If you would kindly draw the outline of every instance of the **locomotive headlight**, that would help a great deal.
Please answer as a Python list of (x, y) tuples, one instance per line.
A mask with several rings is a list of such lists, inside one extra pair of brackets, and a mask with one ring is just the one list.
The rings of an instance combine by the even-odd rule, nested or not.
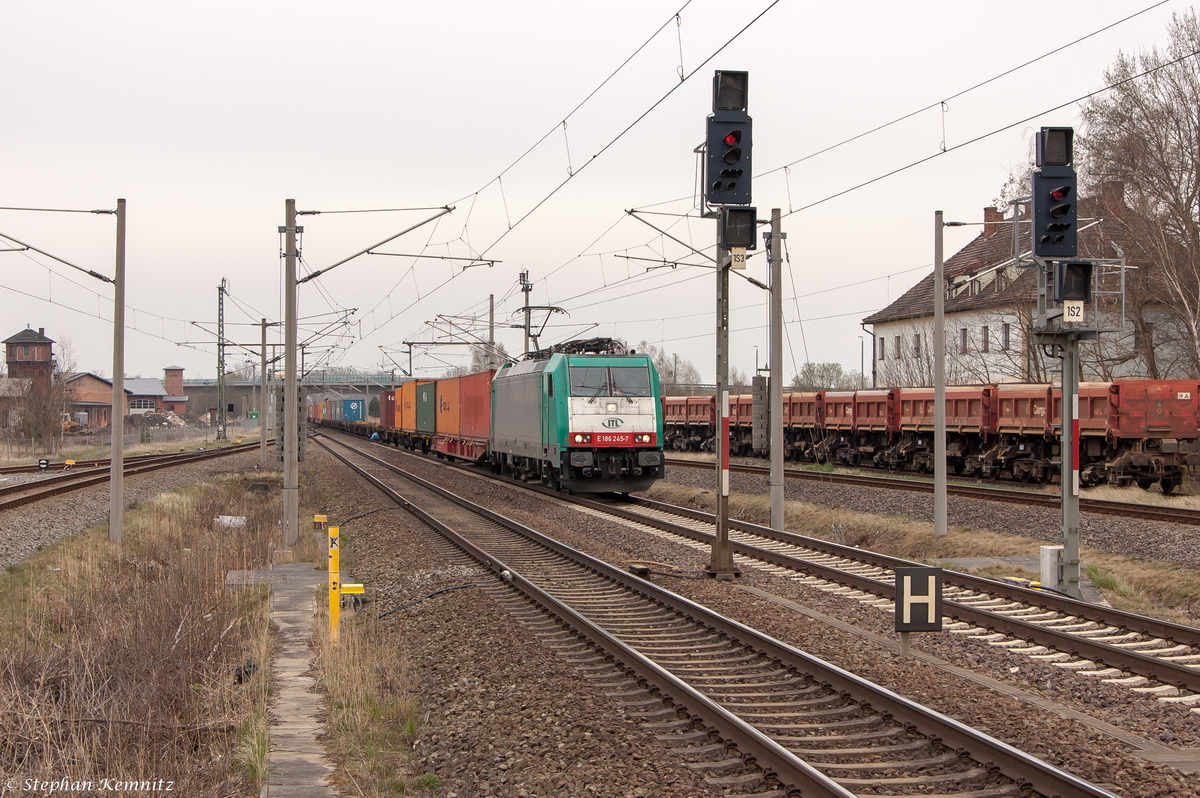
[(583, 441), (583, 436), (580, 434), (576, 434), (574, 437), (574, 442), (578, 443), (582, 443)]
[(610, 402), (606, 404), (606, 412), (611, 414), (617, 412), (618, 406), (616, 402)]

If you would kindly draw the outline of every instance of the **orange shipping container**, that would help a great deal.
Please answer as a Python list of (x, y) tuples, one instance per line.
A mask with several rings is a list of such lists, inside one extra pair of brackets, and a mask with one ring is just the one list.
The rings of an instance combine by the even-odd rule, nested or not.
[(437, 403), (435, 429), (439, 435), (457, 436), (460, 432), (460, 378), (450, 378), (437, 381), (436, 388)]
[(415, 432), (417, 421), (417, 385), (428, 382), (428, 380), (415, 380), (404, 383), (398, 390), (397, 409), (397, 429), (409, 432)]

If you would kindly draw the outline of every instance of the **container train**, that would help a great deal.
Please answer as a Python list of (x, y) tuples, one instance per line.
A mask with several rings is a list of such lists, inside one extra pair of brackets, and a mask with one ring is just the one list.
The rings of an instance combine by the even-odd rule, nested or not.
[[(1166, 495), (1182, 484), (1185, 466), (1200, 465), (1200, 380), (1121, 380), (1079, 385), (1079, 470), (1083, 486), (1137, 484), (1146, 490), (1157, 482)], [(934, 388), (901, 388), (784, 394), (782, 418), (786, 459), (924, 472), (933, 470)], [(985, 478), (1008, 476), (1019, 481), (1048, 483), (1059, 473), (1062, 417), (1061, 387), (1047, 384), (995, 384), (946, 388), (947, 467), (954, 474)], [(715, 396), (664, 397), (664, 447), (677, 450), (713, 450), (718, 416)], [(730, 396), (730, 451), (734, 454), (755, 454), (752, 429), (756, 409), (753, 395)]]
[(661, 476), (664, 467), (662, 402), (658, 375), (649, 356), (624, 352), (617, 343), (604, 339), (541, 353), (531, 359), (466, 376), (434, 380), (413, 380), (382, 394), (378, 425), (335, 418), (342, 400), (329, 400), (308, 406), (308, 421), (365, 436), (377, 435), (381, 442), (418, 451), (487, 464), (491, 470), (574, 492), (630, 492), (646, 490)]

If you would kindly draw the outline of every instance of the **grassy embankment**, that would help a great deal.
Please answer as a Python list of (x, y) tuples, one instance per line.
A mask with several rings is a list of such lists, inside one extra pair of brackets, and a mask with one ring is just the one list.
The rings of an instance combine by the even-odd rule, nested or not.
[[(957, 557), (1036, 557), (1045, 541), (994, 531), (952, 526), (944, 537), (934, 538), (932, 524), (898, 516), (883, 516), (790, 501), (785, 506), (786, 526), (789, 531), (935, 565)], [(1194, 625), (1200, 620), (1200, 572), (1172, 563), (1108, 554), (1084, 547), (1080, 555), (1088, 576), (1113, 607)], [(646, 496), (712, 512), (716, 503), (713, 492), (660, 481)], [(1112, 500), (1200, 507), (1200, 496), (1170, 498), (1136, 488), (1104, 488), (1090, 490), (1089, 497)], [(769, 496), (736, 494), (730, 496), (730, 517), (758, 524), (770, 525)], [(1039, 574), (1013, 565), (972, 571), (987, 577), (1013, 576), (1036, 580)]]
[[(371, 797), (435, 794), (440, 782), (434, 774), (418, 772), (412, 765), (422, 714), (419, 698), (412, 685), (406, 640), (385, 620), (378, 620), (374, 615), (389, 608), (370, 609), (357, 617), (349, 609), (343, 610), (338, 643), (330, 642), (327, 592), (319, 598), (314, 639), (319, 686), (325, 693), (328, 714), (324, 744), (339, 768), (336, 777), (347, 794)], [(300, 516), (306, 518), (334, 504), (321, 483), (302, 477), (306, 505), (312, 506)], [(355, 560), (355, 524), (340, 527), (340, 559), (343, 576), (353, 571)], [(328, 523), (341, 526), (347, 519), (331, 515)], [(324, 564), (326, 555), (322, 552), (316, 559)]]
[[(163, 495), (126, 513), (124, 546), (109, 543), (105, 524), (39, 552), (0, 575), (0, 691), (0, 770), (9, 778), (93, 783), (98, 794), (102, 778), (142, 782), (173, 781), (173, 794), (193, 796), (257, 795), (265, 765), (269, 627), (265, 587), (231, 589), (225, 586), (226, 571), (266, 567), (277, 535), (277, 502), (247, 493), (247, 479), (232, 476), (189, 490)], [(213, 530), (212, 519), (218, 515), (243, 515), (249, 520), (245, 528)], [(121, 795), (150, 795), (153, 790), (132, 788)]]
[[(195, 434), (172, 440), (147, 442), (128, 445), (123, 452), (127, 456), (148, 455), (192, 451), (242, 443), (258, 442), (259, 438), (257, 429), (251, 431), (247, 434), (231, 434), (226, 441), (216, 441), (213, 429), (194, 429)], [(109, 458), (109, 446), (75, 444), (70, 438), (66, 438), (62, 451), (53, 458), (56, 463), (68, 459), (83, 460)]]

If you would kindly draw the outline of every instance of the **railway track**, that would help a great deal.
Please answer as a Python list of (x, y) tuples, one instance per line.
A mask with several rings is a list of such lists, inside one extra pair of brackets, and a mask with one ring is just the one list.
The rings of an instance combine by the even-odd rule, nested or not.
[[(92, 459), (88, 460), (76, 460), (73, 467), (68, 467), (66, 462), (49, 462), (44, 469), (36, 464), (31, 464), (0, 467), (0, 475), (7, 474), (17, 474), (94, 468), (110, 465), (110, 459)], [(124, 458), (127, 463), (137, 462), (149, 458), (156, 458), (164, 455), (140, 455)]]
[[(71, 491), (106, 483), (112, 474), (107, 461), (90, 461), (98, 467), (70, 469), (43, 479), (0, 488), (0, 511), (49, 498)], [(162, 455), (144, 456), (126, 462), (123, 471), (125, 477), (256, 449), (260, 443), (255, 442), (199, 451)]]
[[(944, 573), (944, 609), (955, 621), (945, 628), (953, 633), (966, 635), (1076, 672), (1083, 676), (1107, 680), (1163, 701), (1200, 708), (1200, 629), (1081, 601), (1052, 592), (1029, 589), (1015, 584), (948, 570)], [(882, 601), (882, 608), (891, 612), (895, 595), (894, 569), (924, 564), (731, 519), (729, 523), (734, 557), (794, 574), (812, 575), (813, 586), (855, 591), (858, 598)], [(573, 496), (570, 504), (647, 527), (703, 547), (710, 547), (716, 533), (712, 514), (628, 495), (618, 503)], [(561, 494), (539, 486), (489, 475), (485, 476), (562, 500)]]
[[(1200, 511), (1189, 509), (1080, 498), (1080, 511), (1086, 512), (1156, 521), (1195, 525), (1200, 525)], [(828, 484), (836, 484), (924, 493), (933, 493), (933, 483), (929, 481), (876, 476), (814, 472), (797, 469), (784, 469), (784, 478), (818, 481)], [(1062, 505), (1059, 496), (1020, 489), (950, 484), (946, 490), (949, 496), (1057, 509)], [(730, 464), (731, 471), (768, 477), (770, 471), (769, 467), (744, 464)], [(714, 469), (714, 464), (706, 461), (667, 459), (666, 464), (673, 467)]]
[[(1200, 706), (1200, 629), (1079, 601), (1061, 595), (952, 571), (944, 572), (944, 611), (958, 622), (947, 627), (950, 631), (974, 636), (997, 645), (1092, 676), (1107, 679), (1165, 700)], [(894, 568), (924, 565), (731, 519), (730, 538), (735, 557), (794, 573), (805, 573), (828, 586), (858, 591), (858, 596), (882, 600), (884, 609), (891, 610), (895, 595)], [(712, 545), (714, 520), (710, 514), (635, 497), (628, 498), (629, 507), (575, 497), (574, 503), (706, 546)]]
[[(543, 641), (571, 660), (591, 681), (624, 703), (628, 713), (651, 725), (662, 741), (695, 759), (713, 784), (775, 797), (799, 791), (806, 796), (953, 794), (967, 798), (994, 798), (1035, 793), (1046, 796), (1106, 796), (1110, 793), (957, 722), (645, 581), (475, 505), (334, 438), (316, 441), (377, 488), (440, 533), (498, 577), (491, 589), (509, 593), (504, 600)], [(375, 475), (383, 468), (408, 480), (403, 496)]]

